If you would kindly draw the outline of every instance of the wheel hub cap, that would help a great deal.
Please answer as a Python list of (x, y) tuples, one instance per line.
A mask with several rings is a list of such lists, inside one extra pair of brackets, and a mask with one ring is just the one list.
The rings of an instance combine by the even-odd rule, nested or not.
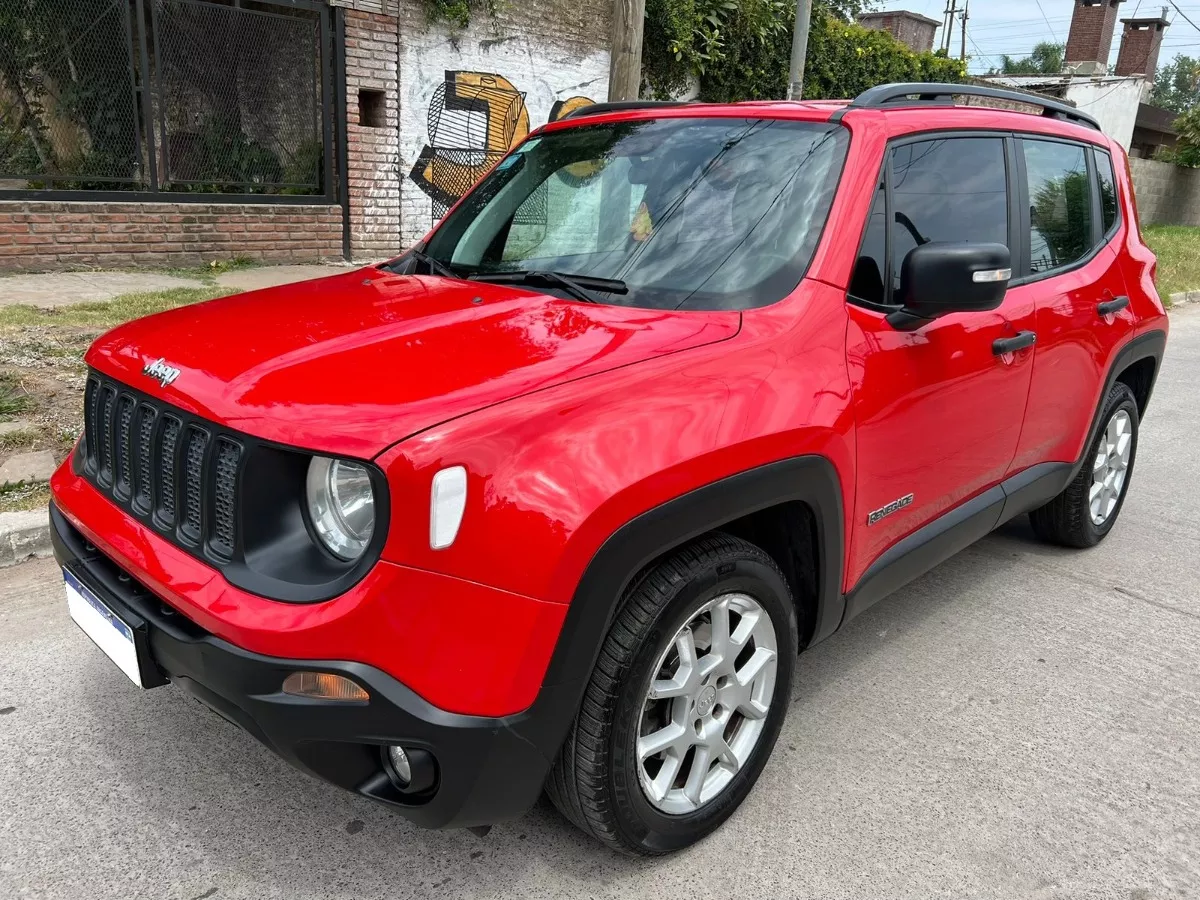
[(1117, 411), (1110, 419), (1101, 438), (1094, 461), (1092, 484), (1089, 491), (1089, 510), (1092, 522), (1098, 526), (1106, 522), (1118, 504), (1125, 484), (1132, 451), (1132, 422), (1127, 411), (1122, 409)]
[(755, 599), (746, 594), (732, 593), (719, 596), (703, 606), (681, 627), (656, 664), (643, 701), (636, 748), (640, 785), (648, 801), (661, 812), (678, 815), (693, 812), (722, 793), (748, 760), (764, 731), (776, 682), (777, 650), (774, 626), (768, 614)]

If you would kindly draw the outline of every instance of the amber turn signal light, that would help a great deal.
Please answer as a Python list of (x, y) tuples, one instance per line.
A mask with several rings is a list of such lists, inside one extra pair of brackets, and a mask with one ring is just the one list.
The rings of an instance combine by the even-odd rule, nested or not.
[(303, 671), (290, 673), (283, 682), (282, 689), (284, 693), (309, 698), (340, 701), (365, 702), (369, 700), (368, 692), (350, 679), (334, 674)]

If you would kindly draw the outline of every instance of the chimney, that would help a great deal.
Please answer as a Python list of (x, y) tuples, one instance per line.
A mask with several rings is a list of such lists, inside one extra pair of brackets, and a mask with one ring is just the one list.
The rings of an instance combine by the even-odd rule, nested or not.
[(1118, 15), (1118, 6), (1124, 0), (1076, 0), (1066, 46), (1064, 62), (1067, 67), (1082, 75), (1106, 74), (1111, 47)]
[(1166, 17), (1167, 8), (1163, 6), (1163, 15), (1155, 18), (1137, 18), (1121, 19), (1124, 27), (1115, 73), (1122, 76), (1143, 75), (1149, 83), (1154, 79), (1161, 45), (1165, 30), (1170, 24)]
[(937, 20), (906, 10), (896, 10), (884, 12), (866, 13), (860, 15), (857, 20), (859, 25), (872, 30), (886, 31), (915, 52), (931, 52), (936, 29), (943, 24)]

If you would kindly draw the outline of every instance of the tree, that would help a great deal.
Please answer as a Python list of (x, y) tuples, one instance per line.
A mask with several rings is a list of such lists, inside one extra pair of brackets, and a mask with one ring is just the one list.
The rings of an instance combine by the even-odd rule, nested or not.
[(1194, 168), (1200, 168), (1200, 104), (1182, 115), (1175, 121), (1174, 126), (1179, 136), (1177, 144), (1169, 159), (1178, 165)]
[(1042, 42), (1035, 45), (1029, 56), (1023, 58), (1001, 55), (1001, 65), (999, 70), (993, 70), (993, 74), (1020, 75), (1050, 75), (1062, 73), (1064, 65), (1064, 45), (1048, 42)]
[[(644, 96), (677, 97), (692, 78), (698, 80), (700, 100), (722, 102), (786, 97), (795, 0), (648, 0), (642, 67), (647, 86)], [(873, 4), (854, 0), (814, 0), (803, 95), (807, 98), (848, 98), (880, 83), (916, 81), (962, 82), (966, 74), (963, 62), (932, 53), (915, 53), (885, 32), (868, 30), (849, 21), (851, 16)]]
[(1182, 115), (1200, 104), (1200, 60), (1179, 53), (1170, 63), (1159, 68), (1156, 74), (1151, 99), (1151, 104)]

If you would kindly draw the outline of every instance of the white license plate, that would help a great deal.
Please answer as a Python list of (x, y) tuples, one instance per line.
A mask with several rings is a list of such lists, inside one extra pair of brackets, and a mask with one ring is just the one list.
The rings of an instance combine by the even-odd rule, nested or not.
[(66, 589), (68, 607), (71, 617), (96, 645), (139, 687), (144, 687), (134, 636), (133, 629), (100, 600), (69, 571), (64, 568), (63, 573)]

